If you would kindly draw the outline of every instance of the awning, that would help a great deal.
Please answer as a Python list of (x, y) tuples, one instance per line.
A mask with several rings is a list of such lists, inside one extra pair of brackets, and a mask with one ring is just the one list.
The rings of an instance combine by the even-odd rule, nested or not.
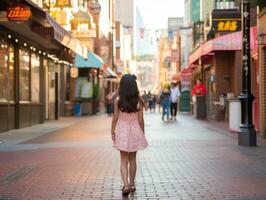
[(56, 40), (68, 48), (72, 50), (77, 54), (85, 58), (87, 58), (87, 49), (85, 45), (83, 44), (70, 33), (67, 31), (52, 18), (49, 14), (50, 13), (46, 13), (46, 19), (50, 26), (52, 26), (54, 34), (54, 39)]
[(91, 52), (87, 52), (87, 59), (85, 59), (81, 56), (80, 55), (76, 55), (75, 60), (75, 64), (74, 66), (78, 68), (100, 68), (104, 65), (104, 61), (98, 56), (95, 54)]
[(191, 76), (192, 74), (192, 69), (188, 67), (187, 68), (183, 68), (180, 73), (181, 78), (183, 76)]
[[(242, 50), (242, 31), (241, 31), (229, 34), (215, 38), (204, 43), (190, 55), (189, 62), (190, 64), (194, 64), (200, 57), (208, 54), (214, 51), (233, 51)], [(256, 51), (256, 45), (257, 31), (257, 27), (251, 27), (250, 33), (251, 47), (252, 52)]]
[(109, 67), (104, 67), (103, 70), (103, 75), (105, 79), (116, 79), (117, 78), (117, 74)]

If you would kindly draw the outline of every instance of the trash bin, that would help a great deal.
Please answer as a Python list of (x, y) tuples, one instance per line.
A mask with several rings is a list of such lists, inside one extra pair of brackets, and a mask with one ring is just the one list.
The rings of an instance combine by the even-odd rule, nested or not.
[(239, 128), (240, 128), (241, 120), (241, 102), (239, 100), (235, 99), (230, 99), (229, 102), (229, 128), (230, 132), (238, 132)]
[(77, 116), (81, 116), (81, 112), (82, 114), (81, 109), (81, 104), (80, 103), (76, 103), (74, 106), (74, 115)]
[(194, 99), (195, 97), (193, 108), (194, 109), (193, 112), (195, 118), (198, 119), (206, 119), (206, 106), (205, 95), (201, 96), (195, 96)]

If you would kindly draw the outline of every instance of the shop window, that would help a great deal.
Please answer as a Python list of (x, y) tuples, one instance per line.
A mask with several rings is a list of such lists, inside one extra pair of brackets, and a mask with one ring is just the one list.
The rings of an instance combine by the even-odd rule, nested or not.
[(31, 59), (31, 102), (38, 103), (40, 102), (40, 58), (36, 54), (32, 54)]
[(0, 102), (8, 102), (8, 45), (5, 40), (0, 40)]
[(9, 46), (9, 99), (10, 101), (14, 101), (15, 100), (14, 97), (14, 88), (15, 90), (14, 85), (14, 48), (11, 46)]
[(56, 64), (52, 61), (49, 60), (48, 75), (48, 80), (49, 96), (49, 101), (50, 103), (54, 103), (55, 101), (55, 94), (56, 96), (55, 91), (56, 93), (55, 88), (55, 73), (57, 72), (57, 68)]
[(30, 64), (29, 60), (30, 60), (29, 52), (21, 49), (19, 51), (19, 75), (20, 95), (20, 101), (22, 102), (26, 102), (30, 101)]

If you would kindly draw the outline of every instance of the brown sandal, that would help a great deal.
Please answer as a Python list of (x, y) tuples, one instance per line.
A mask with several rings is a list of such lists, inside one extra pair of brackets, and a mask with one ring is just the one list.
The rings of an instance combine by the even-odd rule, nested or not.
[(128, 196), (130, 192), (130, 190), (128, 186), (124, 186), (122, 189), (122, 195), (124, 196)]
[(130, 186), (130, 192), (134, 193), (136, 190), (135, 184), (134, 184)]

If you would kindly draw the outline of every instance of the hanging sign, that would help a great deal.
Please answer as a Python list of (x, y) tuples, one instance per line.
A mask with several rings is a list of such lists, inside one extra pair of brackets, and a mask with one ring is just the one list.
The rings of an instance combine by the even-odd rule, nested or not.
[(212, 29), (216, 32), (232, 32), (241, 31), (241, 13), (237, 10), (214, 10), (212, 13)]
[(215, 31), (220, 32), (233, 32), (240, 31), (241, 29), (241, 20), (229, 19), (225, 20), (213, 20), (213, 27)]
[(89, 1), (88, 3), (88, 7), (87, 5), (89, 12), (93, 15), (98, 15), (100, 13), (101, 9), (101, 5), (96, 1)]
[(171, 54), (170, 61), (173, 62), (179, 62), (179, 53), (178, 49), (173, 49), (171, 50)]
[(71, 0), (56, 0), (55, 8), (56, 7), (63, 8), (68, 7), (68, 8), (72, 7)]
[(15, 4), (7, 8), (7, 17), (9, 21), (21, 22), (28, 21), (31, 16), (31, 11), (30, 7), (27, 6), (20, 3)]
[(78, 68), (76, 67), (71, 67), (70, 70), (70, 74), (71, 78), (77, 78), (78, 76)]
[(144, 28), (140, 28), (140, 36), (142, 40), (144, 37), (145, 29)]

